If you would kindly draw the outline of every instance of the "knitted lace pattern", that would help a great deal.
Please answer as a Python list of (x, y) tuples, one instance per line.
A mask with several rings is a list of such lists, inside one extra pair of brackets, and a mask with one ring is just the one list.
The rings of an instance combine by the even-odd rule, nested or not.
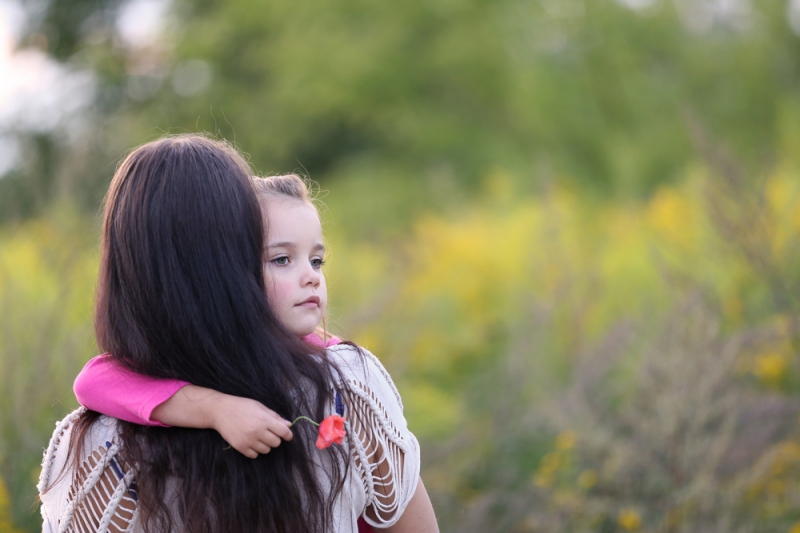
[[(354, 467), (362, 483), (366, 497), (365, 519), (375, 527), (384, 528), (396, 522), (413, 494), (418, 477), (419, 467), (418, 443), (407, 429), (402, 413), (403, 407), (401, 398), (389, 374), (373, 354), (362, 349), (361, 354), (365, 360), (360, 362), (348, 356), (345, 369), (352, 372), (345, 372), (347, 384), (345, 396), (348, 444)], [(345, 355), (352, 347), (343, 345), (330, 348), (328, 353)]]
[[(71, 475), (70, 486), (62, 513), (58, 520), (58, 533), (123, 533), (133, 531), (136, 522), (138, 497), (133, 477), (135, 471), (127, 466), (115, 438), (100, 446), (86, 452), (78, 470), (67, 470), (65, 475)], [(69, 445), (69, 435), (74, 423), (84, 410), (82, 408), (75, 411), (58, 423), (52, 439), (44, 455), (38, 489), (40, 494), (44, 493), (54, 481), (50, 476), (58, 476), (60, 472), (53, 472), (57, 457), (61, 457), (63, 462), (69, 454), (59, 448)]]

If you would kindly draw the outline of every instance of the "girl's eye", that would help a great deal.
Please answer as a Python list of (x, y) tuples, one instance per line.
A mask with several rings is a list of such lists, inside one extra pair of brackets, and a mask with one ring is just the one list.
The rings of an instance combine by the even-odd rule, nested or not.
[(325, 263), (324, 259), (318, 258), (314, 258), (312, 259), (311, 260), (311, 264), (313, 268), (318, 269), (322, 267)]
[(274, 258), (271, 262), (281, 266), (289, 264), (289, 260), (288, 256), (279, 256), (281, 257)]

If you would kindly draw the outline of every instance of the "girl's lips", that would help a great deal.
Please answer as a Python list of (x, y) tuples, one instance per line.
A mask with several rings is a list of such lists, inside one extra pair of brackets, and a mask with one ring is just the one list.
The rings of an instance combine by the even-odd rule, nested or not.
[(317, 296), (312, 296), (300, 303), (296, 305), (298, 306), (309, 307), (319, 307), (320, 302), (320, 298)]

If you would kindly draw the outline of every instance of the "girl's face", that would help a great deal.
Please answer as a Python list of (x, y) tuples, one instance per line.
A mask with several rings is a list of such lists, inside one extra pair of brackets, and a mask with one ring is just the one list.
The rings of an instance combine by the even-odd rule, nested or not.
[(327, 293), (322, 268), (325, 250), (323, 245), (321, 224), (316, 210), (306, 202), (289, 197), (261, 197), (260, 201), (265, 208), (267, 219), (267, 246), (265, 252), (265, 277), (268, 297), (272, 308), (281, 322), (296, 336), (303, 337), (314, 332), (324, 316), (327, 303)]

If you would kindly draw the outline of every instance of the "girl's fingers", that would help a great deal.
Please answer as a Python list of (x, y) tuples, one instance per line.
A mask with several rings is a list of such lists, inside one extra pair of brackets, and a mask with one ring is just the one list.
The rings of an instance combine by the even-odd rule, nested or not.
[(258, 453), (256, 454), (261, 454), (263, 455), (268, 453), (271, 451), (272, 447), (263, 442), (259, 442), (254, 445), (254, 450)]
[(271, 431), (269, 431), (264, 435), (262, 436), (247, 449), (242, 450), (242, 453), (249, 458), (254, 459), (260, 455), (268, 454), (272, 449), (278, 447), (281, 443), (282, 440), (291, 440), (292, 435), (290, 430), (288, 434), (288, 439), (284, 438), (282, 435), (278, 435)]
[(293, 435), (290, 426), (291, 422), (285, 420), (274, 412), (266, 408), (268, 419), (266, 425), (266, 429), (286, 441), (292, 440)]
[(243, 451), (241, 451), (242, 454), (251, 459), (253, 459), (257, 458), (259, 454), (256, 450), (251, 449), (247, 449)]
[(293, 437), (293, 434), (290, 428), (286, 425), (284, 425), (282, 419), (281, 422), (272, 426), (269, 430), (280, 438), (286, 441), (291, 441)]
[(271, 448), (275, 448), (279, 446), (281, 442), (281, 438), (273, 433), (270, 432), (260, 438), (260, 443), (267, 446)]

